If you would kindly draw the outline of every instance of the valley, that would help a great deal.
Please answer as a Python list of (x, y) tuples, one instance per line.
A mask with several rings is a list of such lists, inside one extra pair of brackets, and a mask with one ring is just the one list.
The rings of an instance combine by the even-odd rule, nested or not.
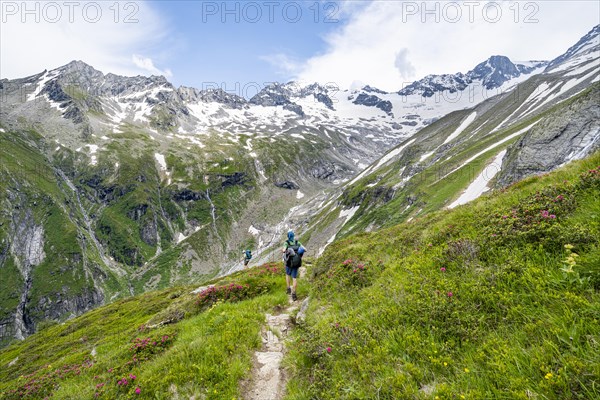
[(176, 285), (206, 282), (241, 270), (241, 251), (251, 247), (255, 255), (252, 266), (279, 260), (278, 248), (288, 228), (294, 228), (314, 257), (327, 253), (328, 245), (355, 235), (425, 218), (435, 211), (454, 208), (532, 175), (542, 174), (594, 153), (600, 146), (599, 82), (600, 77), (598, 25), (571, 48), (554, 60), (514, 63), (504, 56), (493, 56), (463, 74), (430, 76), (390, 93), (368, 86), (350, 92), (328, 84), (290, 82), (266, 86), (249, 100), (220, 89), (175, 88), (164, 76), (125, 77), (101, 72), (79, 60), (26, 78), (0, 81), (0, 191), (0, 286), (0, 339), (3, 346), (29, 336), (48, 324), (63, 322), (105, 304)]

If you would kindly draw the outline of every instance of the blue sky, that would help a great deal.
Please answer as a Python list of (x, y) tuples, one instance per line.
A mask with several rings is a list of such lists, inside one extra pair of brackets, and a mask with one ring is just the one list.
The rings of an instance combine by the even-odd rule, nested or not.
[(266, 2), (197, 2), (187, 1), (165, 2), (157, 1), (151, 3), (167, 21), (174, 44), (161, 55), (161, 61), (169, 65), (169, 59), (180, 60), (171, 67), (175, 84), (201, 87), (216, 83), (232, 89), (237, 85), (252, 90), (254, 82), (262, 85), (267, 82), (291, 79), (290, 73), (277, 65), (276, 54), (284, 54), (292, 60), (307, 59), (324, 50), (324, 36), (345, 23), (346, 19), (337, 5), (313, 2), (296, 2), (273, 4)]
[(335, 84), (342, 88), (351, 88), (367, 84), (392, 91), (428, 74), (466, 72), (492, 55), (506, 55), (514, 61), (553, 59), (558, 56), (600, 22), (600, 2), (594, 1), (442, 1), (306, 1), (193, 1), (80, 1), (74, 9), (65, 7), (65, 2), (16, 1), (0, 0), (0, 78), (23, 77), (79, 59), (102, 71), (126, 75), (163, 74), (174, 84), (201, 88), (217, 84), (232, 92), (249, 97), (266, 82), (295, 80)]

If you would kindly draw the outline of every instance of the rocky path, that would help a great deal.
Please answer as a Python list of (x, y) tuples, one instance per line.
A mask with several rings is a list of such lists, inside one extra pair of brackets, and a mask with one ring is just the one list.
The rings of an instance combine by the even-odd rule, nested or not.
[[(283, 310), (283, 312), (276, 315), (268, 314), (265, 315), (266, 324), (261, 331), (261, 336), (263, 344), (261, 351), (255, 351), (254, 360), (254, 365), (251, 379), (246, 389), (244, 399), (247, 400), (278, 400), (282, 399), (285, 393), (286, 383), (286, 376), (281, 364), (285, 351), (285, 340), (292, 328), (291, 316), (298, 311), (299, 301), (293, 302), (290, 297), (288, 307)], [(303, 310), (305, 308), (309, 301), (305, 300), (302, 305)], [(305, 268), (301, 268), (300, 273), (301, 278), (304, 274)]]

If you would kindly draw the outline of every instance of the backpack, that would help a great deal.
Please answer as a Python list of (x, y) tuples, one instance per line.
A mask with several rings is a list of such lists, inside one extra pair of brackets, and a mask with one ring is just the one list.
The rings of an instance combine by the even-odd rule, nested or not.
[(251, 251), (250, 250), (246, 250), (245, 253), (245, 255), (247, 259), (251, 259), (252, 257)]
[(300, 246), (297, 240), (292, 244), (289, 240), (285, 243), (287, 243), (287, 247), (292, 250), (292, 251), (287, 259), (287, 266), (291, 268), (298, 268), (301, 266), (302, 262), (302, 254), (299, 254), (298, 249), (299, 251)]

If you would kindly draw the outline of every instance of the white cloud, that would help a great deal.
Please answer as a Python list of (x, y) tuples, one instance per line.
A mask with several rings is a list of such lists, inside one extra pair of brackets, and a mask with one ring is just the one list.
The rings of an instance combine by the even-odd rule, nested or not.
[(408, 79), (414, 77), (416, 72), (415, 68), (408, 58), (408, 49), (403, 47), (396, 55), (394, 65), (398, 70), (403, 78)]
[(505, 55), (515, 61), (553, 59), (564, 52), (598, 23), (599, 2), (581, 1), (516, 2), (511, 1), (489, 2), (416, 2), (374, 1), (364, 7), (350, 8), (346, 10), (349, 14), (347, 22), (324, 37), (327, 48), (323, 53), (310, 58), (303, 63), (294, 78), (302, 81), (336, 82), (339, 87), (346, 88), (357, 82), (363, 82), (387, 90), (397, 90), (405, 84), (429, 74), (466, 72), (492, 55)]
[[(168, 55), (160, 50), (168, 47), (168, 30), (165, 23), (147, 2), (44, 2), (0, 2), (1, 9), (0, 34), (0, 77), (5, 78), (19, 78), (61, 66), (73, 60), (81, 60), (104, 72), (128, 75), (148, 74), (148, 72), (170, 75), (170, 70), (161, 65)], [(146, 57), (136, 56), (143, 53)]]
[(147, 57), (139, 56), (141, 55), (133, 54), (132, 59), (133, 63), (138, 67), (154, 75), (163, 75), (168, 78), (172, 76), (172, 73), (170, 69), (167, 69), (163, 71), (155, 67), (152, 59)]
[(294, 58), (284, 53), (278, 53), (274, 54), (266, 55), (258, 57), (262, 60), (265, 61), (271, 65), (277, 73), (281, 75), (286, 76), (294, 75), (300, 72), (302, 64)]

